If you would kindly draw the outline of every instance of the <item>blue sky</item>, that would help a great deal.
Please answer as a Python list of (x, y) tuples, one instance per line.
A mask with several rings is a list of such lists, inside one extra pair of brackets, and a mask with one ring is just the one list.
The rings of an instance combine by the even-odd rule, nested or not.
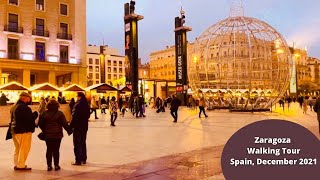
[[(148, 61), (150, 52), (163, 49), (168, 45), (174, 45), (174, 17), (179, 16), (180, 8), (182, 5), (186, 13), (186, 25), (192, 27), (193, 31), (188, 33), (188, 40), (192, 41), (209, 27), (213, 25), (217, 22), (228, 17), (233, 0), (141, 0), (136, 0), (136, 13), (142, 15), (146, 18), (139, 22), (139, 55), (144, 63)], [(296, 45), (302, 48), (307, 47), (309, 55), (320, 58), (320, 12), (318, 8), (320, 7), (320, 0), (244, 0), (244, 6), (245, 16), (255, 17), (266, 22), (278, 30), (285, 38), (290, 46), (296, 41)], [(124, 12), (123, 4), (131, 0), (87, 0), (87, 22), (88, 44), (102, 45), (103, 39), (106, 45), (119, 49), (121, 54), (124, 54), (124, 24), (123, 20)]]

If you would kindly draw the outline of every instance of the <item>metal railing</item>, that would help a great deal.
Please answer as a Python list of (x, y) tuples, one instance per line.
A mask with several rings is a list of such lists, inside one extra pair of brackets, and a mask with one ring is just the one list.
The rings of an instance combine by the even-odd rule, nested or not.
[(5, 25), (4, 27), (4, 31), (11, 32), (19, 33), (23, 33), (23, 27), (18, 26), (14, 25)]
[(35, 29), (32, 31), (32, 35), (45, 37), (49, 37), (49, 31), (39, 30)]
[(62, 33), (58, 33), (57, 36), (58, 39), (72, 40), (72, 35), (70, 34)]

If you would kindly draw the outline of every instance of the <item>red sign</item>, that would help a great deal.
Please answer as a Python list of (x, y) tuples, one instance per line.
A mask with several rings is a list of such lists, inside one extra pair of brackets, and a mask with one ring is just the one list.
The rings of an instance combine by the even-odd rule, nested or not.
[(182, 92), (183, 91), (183, 87), (181, 86), (177, 86), (176, 89), (177, 92)]

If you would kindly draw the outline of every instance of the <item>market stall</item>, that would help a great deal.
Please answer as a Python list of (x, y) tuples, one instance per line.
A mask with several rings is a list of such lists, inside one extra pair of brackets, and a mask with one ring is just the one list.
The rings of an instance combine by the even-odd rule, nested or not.
[(86, 89), (76, 84), (72, 84), (74, 85), (71, 85), (67, 87), (62, 90), (62, 97), (65, 97), (66, 100), (69, 101), (73, 98), (75, 98), (76, 100), (77, 94), (78, 92), (82, 92), (85, 93)]
[(28, 92), (29, 90), (29, 89), (22, 85), (16, 82), (13, 82), (0, 86), (0, 96), (3, 93), (9, 100), (8, 102), (9, 104), (17, 102), (18, 98), (19, 98), (19, 94), (22, 92)]
[(113, 96), (118, 97), (118, 89), (115, 88), (105, 83), (100, 83), (102, 84), (97, 84), (87, 87), (86, 90), (87, 94), (86, 95), (89, 100), (90, 98), (94, 96), (96, 99), (97, 101), (100, 98), (105, 97), (109, 97), (111, 98)]
[(129, 87), (125, 86), (124, 87), (120, 87), (119, 92), (120, 92), (120, 96), (130, 97), (132, 93), (132, 91)]
[(32, 97), (32, 102), (39, 102), (41, 97), (45, 97), (43, 98), (49, 97), (53, 98), (58, 98), (60, 90), (59, 88), (52, 85), (48, 83), (44, 83), (46, 84), (42, 84), (36, 85), (30, 88), (31, 93)]

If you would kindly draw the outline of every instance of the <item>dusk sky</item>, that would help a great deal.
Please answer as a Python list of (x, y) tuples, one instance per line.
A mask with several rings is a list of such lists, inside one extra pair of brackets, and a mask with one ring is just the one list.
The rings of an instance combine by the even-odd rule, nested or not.
[[(186, 25), (192, 27), (194, 30), (188, 33), (188, 40), (192, 41), (208, 28), (219, 21), (228, 17), (233, 0), (140, 0), (136, 0), (136, 13), (144, 16), (143, 20), (139, 22), (139, 55), (144, 63), (148, 61), (150, 52), (163, 49), (168, 45), (174, 45), (174, 17), (178, 16), (180, 11), (181, 5), (186, 12)], [(307, 47), (309, 56), (320, 58), (320, 0), (244, 0), (244, 6), (245, 16), (254, 17), (263, 20), (278, 30), (284, 37), (291, 46), (295, 41), (297, 46), (301, 48)], [(87, 0), (87, 24), (88, 44), (102, 45), (103, 39), (106, 45), (119, 49), (122, 56), (124, 53), (124, 3), (131, 1), (129, 0)]]

